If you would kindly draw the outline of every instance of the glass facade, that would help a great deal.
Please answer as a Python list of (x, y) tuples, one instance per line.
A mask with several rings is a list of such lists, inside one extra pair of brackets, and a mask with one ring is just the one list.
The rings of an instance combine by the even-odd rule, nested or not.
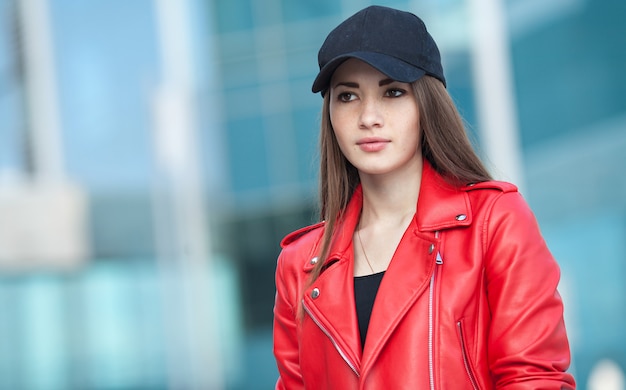
[[(0, 258), (0, 374), (0, 389), (174, 389), (178, 356), (204, 356), (171, 345), (199, 342), (206, 336), (195, 327), (179, 328), (168, 299), (179, 303), (177, 286), (167, 288), (167, 268), (160, 259), (159, 161), (155, 131), (155, 95), (165, 71), (157, 1), (90, 1), (48, 0), (65, 167), (68, 177), (83, 189), (89, 201), (87, 231), (91, 254), (84, 264), (69, 270), (52, 266), (9, 270)], [(275, 264), (281, 238), (292, 230), (316, 221), (317, 171), (317, 143), (321, 98), (309, 91), (317, 69), (317, 51), (327, 33), (336, 23), (371, 2), (356, 0), (213, 0), (187, 0), (193, 71), (191, 94), (197, 122), (195, 144), (201, 157), (204, 205), (214, 269), (197, 275), (197, 283), (218, 287), (195, 299), (190, 311), (212, 302), (221, 344), (212, 349), (221, 357), (223, 389), (271, 389), (277, 374), (272, 354), (271, 335)], [(562, 290), (573, 353), (572, 371), (584, 390), (596, 364), (607, 359), (626, 371), (626, 340), (622, 325), (626, 319), (626, 198), (626, 72), (626, 7), (623, 0), (566, 0), (554, 1), (506, 0), (506, 9), (523, 160), (524, 194), (536, 214), (546, 240), (562, 268)], [(0, 0), (0, 198), (19, 182), (30, 180), (28, 116), (25, 94), (19, 0)], [(457, 0), (407, 0), (378, 2), (422, 14), (441, 47), (449, 89), (480, 148), (481, 135), (477, 118), (466, 1)]]

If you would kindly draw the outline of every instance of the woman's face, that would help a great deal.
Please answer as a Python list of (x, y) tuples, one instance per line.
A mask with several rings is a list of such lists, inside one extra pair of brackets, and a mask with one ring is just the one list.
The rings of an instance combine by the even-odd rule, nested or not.
[(416, 172), (421, 163), (419, 112), (417, 102), (410, 84), (395, 81), (359, 59), (348, 59), (335, 71), (330, 83), (330, 118), (340, 149), (350, 163), (358, 169), (361, 175), (381, 175), (408, 172)]

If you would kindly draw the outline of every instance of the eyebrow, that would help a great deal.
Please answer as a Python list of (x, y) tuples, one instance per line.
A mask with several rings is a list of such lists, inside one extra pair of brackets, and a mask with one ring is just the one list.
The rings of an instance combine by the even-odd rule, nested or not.
[(336, 88), (340, 86), (345, 86), (351, 88), (359, 88), (359, 84), (355, 82), (340, 82), (336, 84), (335, 87)]
[[(335, 89), (336, 88), (340, 86), (345, 86), (351, 88), (359, 88), (359, 84), (355, 82), (340, 82), (335, 85)], [(378, 86), (383, 86), (388, 85), (396, 81), (390, 78), (386, 78), (379, 81)]]

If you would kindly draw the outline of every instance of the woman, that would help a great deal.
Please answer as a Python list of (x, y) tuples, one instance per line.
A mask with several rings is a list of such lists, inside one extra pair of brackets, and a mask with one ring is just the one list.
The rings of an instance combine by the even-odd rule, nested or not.
[(493, 181), (471, 147), (462, 122), (446, 90), (438, 48), (420, 19), (413, 14), (374, 5), (354, 14), (330, 33), (319, 52), (320, 71), (312, 88), (324, 96), (321, 132), (321, 214), (323, 222), (297, 231), (284, 238), (277, 266), (274, 335), (274, 351), (280, 375), (276, 389), (574, 389), (574, 378), (566, 372), (570, 359), (561, 300), (556, 290), (560, 272), (541, 236), (533, 215), (513, 184)]

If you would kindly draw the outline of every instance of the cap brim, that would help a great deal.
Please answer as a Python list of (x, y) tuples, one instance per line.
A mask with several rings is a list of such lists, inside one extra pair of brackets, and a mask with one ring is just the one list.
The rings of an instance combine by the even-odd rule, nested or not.
[(352, 58), (360, 59), (378, 70), (382, 73), (394, 80), (409, 83), (416, 81), (425, 75), (425, 71), (399, 59), (385, 54), (370, 52), (352, 52), (334, 58), (322, 67), (312, 86), (312, 91), (316, 93), (321, 91), (323, 95), (329, 87), (330, 81), (336, 69), (346, 60)]

